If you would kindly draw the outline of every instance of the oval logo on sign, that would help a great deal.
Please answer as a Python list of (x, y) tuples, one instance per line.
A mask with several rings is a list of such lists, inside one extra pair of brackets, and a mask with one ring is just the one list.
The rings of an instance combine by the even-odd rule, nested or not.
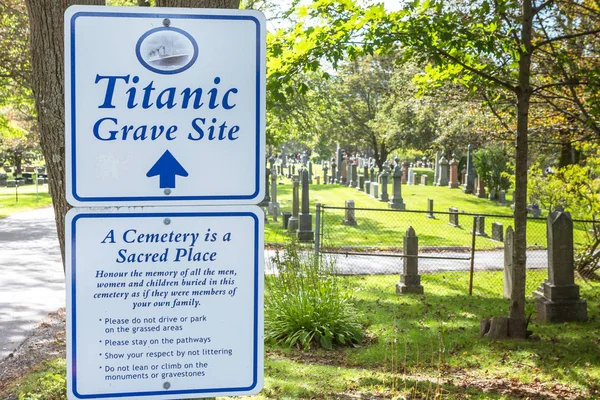
[(198, 56), (198, 47), (196, 42), (190, 34), (180, 29), (171, 27), (159, 27), (151, 30), (142, 35), (138, 41), (136, 47), (136, 54), (138, 59), (143, 66), (153, 72), (161, 74), (176, 74), (185, 71), (193, 65)]

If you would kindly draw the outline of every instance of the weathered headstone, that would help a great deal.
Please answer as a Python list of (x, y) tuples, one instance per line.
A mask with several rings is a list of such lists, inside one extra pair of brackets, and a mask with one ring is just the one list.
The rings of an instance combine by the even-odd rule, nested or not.
[(292, 176), (295, 176), (296, 174), (296, 168), (295, 164), (292, 164), (292, 168), (291, 172)]
[(413, 169), (411, 168), (409, 168), (407, 176), (407, 183), (408, 185), (412, 185), (414, 184), (414, 180)]
[(424, 290), (420, 282), (420, 276), (418, 272), (418, 239), (413, 228), (409, 227), (403, 239), (403, 271), (399, 282), (396, 286), (396, 293), (401, 294), (410, 293), (423, 294)]
[(342, 165), (343, 161), (342, 156), (342, 151), (339, 145), (338, 143), (336, 153), (336, 158), (335, 162), (337, 166), (337, 173), (331, 175), (334, 175), (335, 179), (335, 183), (339, 184), (343, 182), (341, 181), (342, 177)]
[(372, 182), (371, 185), (371, 196), (377, 199), (379, 194), (379, 184), (376, 182)]
[(327, 164), (326, 163), (323, 167), (323, 184), (326, 185), (328, 180), (328, 172), (329, 168)]
[(406, 161), (405, 161), (401, 163), (401, 169), (402, 173), (401, 180), (401, 184), (406, 184), (407, 182), (409, 166), (410, 164)]
[(269, 214), (273, 216), (273, 220), (277, 222), (277, 217), (279, 216), (280, 210), (280, 206), (277, 200), (277, 176), (274, 170), (271, 175), (271, 200), (269, 204)]
[(322, 178), (318, 175), (316, 175), (315, 178), (316, 184), (319, 185), (320, 185), (320, 178)]
[(439, 171), (439, 167), (440, 153), (441, 152), (437, 151), (435, 156), (434, 173), (434, 185), (436, 185), (438, 181)]
[(422, 174), (421, 177), (421, 184), (422, 186), (426, 186), (427, 184), (428, 175), (426, 174)]
[(355, 188), (360, 185), (358, 185), (358, 179), (357, 166), (356, 161), (355, 161), (351, 163), (351, 180), (349, 184), (349, 187)]
[(506, 201), (506, 192), (505, 190), (501, 190), (499, 194), (499, 199), (498, 204), (503, 206), (507, 204)]
[(355, 205), (354, 200), (346, 200), (345, 203), (345, 216), (343, 221), (342, 222), (343, 225), (355, 226), (357, 223), (355, 216)]
[(509, 226), (506, 231), (506, 239), (504, 243), (504, 285), (503, 298), (510, 298), (511, 296), (513, 282), (514, 270), (513, 264), (514, 246), (514, 232), (511, 226)]
[(299, 190), (300, 180), (299, 176), (295, 175), (292, 178), (292, 215), (289, 219), (287, 228), (289, 232), (295, 233), (298, 228), (299, 206)]
[(388, 188), (389, 174), (387, 165), (383, 166), (383, 171), (381, 175), (381, 191), (380, 200), (384, 202), (385, 202), (389, 201)]
[(486, 198), (485, 184), (482, 178), (478, 176), (477, 179), (477, 187), (475, 195), (479, 198)]
[(451, 188), (457, 188), (459, 187), (458, 176), (458, 162), (456, 158), (455, 154), (452, 154), (452, 158), (449, 164), (449, 180), (448, 187)]
[(292, 165), (290, 164), (288, 164), (288, 174), (287, 176), (290, 180), (293, 175), (292, 172)]
[(468, 149), (466, 168), (466, 173), (462, 189), (463, 193), (469, 194), (474, 192), (474, 184), (475, 172), (473, 163), (472, 146), (473, 145), (469, 144)]
[(487, 234), (485, 232), (485, 217), (483, 216), (476, 216), (475, 219), (475, 235), (485, 237), (487, 237)]
[(349, 157), (347, 160), (347, 175), (346, 186), (353, 187), (354, 185), (352, 180), (353, 174), (353, 168), (354, 162)]
[(359, 175), (358, 178), (358, 183), (357, 190), (362, 191), (364, 191), (365, 183), (365, 176), (363, 175)]
[(410, 184), (414, 185), (417, 185), (417, 172), (413, 172), (412, 174), (413, 178), (412, 179), (412, 183)]
[(287, 230), (288, 228), (288, 224), (291, 217), (292, 217), (292, 213), (290, 212), (283, 212), (283, 228)]
[(438, 179), (436, 183), (436, 186), (447, 186), (448, 184), (448, 180), (449, 174), (448, 170), (449, 164), (444, 155), (443, 153), (439, 161), (438, 175)]
[(287, 159), (286, 150), (285, 146), (282, 146), (281, 161), (281, 166), (282, 168), (286, 168), (287, 166)]
[(458, 208), (454, 207), (450, 207), (449, 210), (449, 224), (455, 227), (460, 227), (459, 221)]
[(313, 182), (313, 164), (311, 160), (309, 160), (307, 164), (308, 166), (308, 175), (309, 183), (312, 184)]
[(537, 218), (539, 218), (541, 214), (541, 210), (538, 204), (534, 203), (527, 206), (527, 209), (528, 213), (532, 215), (532, 217)]
[(388, 207), (394, 209), (404, 210), (405, 208), (401, 194), (401, 186), (402, 170), (399, 164), (394, 167), (392, 175), (392, 198), (388, 203)]
[(373, 163), (370, 168), (370, 181), (372, 182), (376, 181), (375, 172), (375, 167), (374, 169), (375, 164)]
[(491, 239), (497, 241), (502, 242), (504, 241), (503, 230), (503, 224), (497, 222), (493, 222), (492, 225), (492, 234)]
[(427, 218), (435, 218), (434, 213), (433, 215), (434, 209), (434, 200), (430, 198), (428, 200), (427, 206), (428, 204), (428, 212), (426, 215)]
[(301, 211), (299, 215), (299, 221), (297, 233), (297, 237), (299, 241), (310, 241), (314, 240), (314, 232), (312, 228), (312, 216), (309, 208), (310, 204), (309, 199), (309, 178), (307, 169), (304, 169), (301, 171), (302, 175), (302, 194)]
[(336, 168), (337, 166), (336, 162), (332, 162), (332, 171), (331, 176), (332, 180), (331, 184), (340, 182), (338, 181), (339, 177), (338, 176), (339, 174)]
[(348, 184), (347, 183), (348, 175), (348, 160), (344, 159), (342, 162), (341, 166), (340, 164), (340, 169), (341, 175), (339, 184), (344, 185)]
[(580, 299), (579, 287), (574, 281), (574, 263), (573, 222), (569, 213), (561, 211), (555, 211), (548, 214), (547, 225), (548, 257), (548, 278), (534, 293), (537, 298), (537, 319), (542, 322), (587, 321), (587, 302)]

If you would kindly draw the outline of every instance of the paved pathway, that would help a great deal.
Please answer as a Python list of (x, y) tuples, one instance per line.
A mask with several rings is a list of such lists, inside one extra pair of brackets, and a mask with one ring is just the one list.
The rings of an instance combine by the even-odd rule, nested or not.
[(53, 212), (51, 208), (21, 213), (0, 220), (0, 359), (4, 358), (18, 347), (34, 327), (38, 325), (48, 313), (65, 306), (64, 276), (56, 232)]

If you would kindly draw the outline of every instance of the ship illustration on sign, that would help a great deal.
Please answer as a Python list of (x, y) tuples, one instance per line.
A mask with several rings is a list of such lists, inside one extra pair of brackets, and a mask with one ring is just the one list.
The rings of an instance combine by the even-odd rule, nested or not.
[(164, 74), (173, 74), (181, 72), (189, 68), (195, 61), (198, 55), (198, 47), (193, 37), (181, 29), (164, 27), (166, 28), (158, 28), (148, 31), (140, 38), (136, 47), (137, 56), (141, 63), (148, 69), (154, 72)]

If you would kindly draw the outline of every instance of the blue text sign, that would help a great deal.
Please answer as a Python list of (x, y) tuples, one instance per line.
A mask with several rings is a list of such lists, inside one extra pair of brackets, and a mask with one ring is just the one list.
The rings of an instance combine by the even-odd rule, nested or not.
[(260, 392), (263, 382), (263, 211), (256, 206), (237, 206), (234, 211), (229, 207), (73, 208), (66, 216), (67, 304), (67, 385), (69, 399), (177, 399), (252, 394)]
[(264, 196), (265, 96), (265, 19), (259, 11), (73, 6), (65, 14), (66, 187), (68, 203), (77, 206), (258, 204)]

